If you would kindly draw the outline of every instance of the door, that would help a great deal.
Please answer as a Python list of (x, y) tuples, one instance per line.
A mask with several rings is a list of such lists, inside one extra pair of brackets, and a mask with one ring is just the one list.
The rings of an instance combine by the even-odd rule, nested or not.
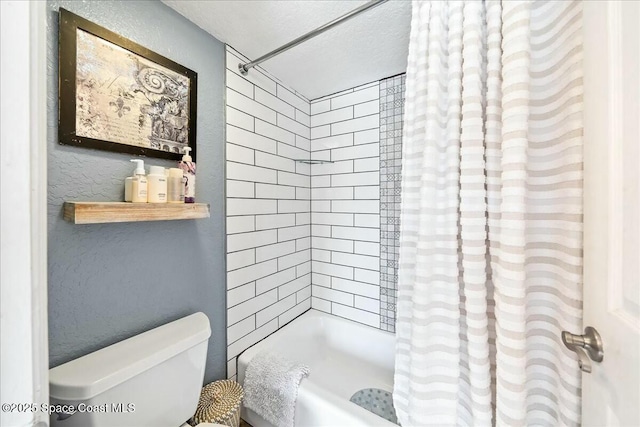
[(584, 162), (584, 326), (593, 326), (600, 332), (604, 347), (604, 360), (600, 363), (592, 363), (592, 373), (583, 375), (583, 426), (640, 426), (640, 253), (639, 248), (640, 236), (639, 217), (640, 195), (640, 1), (586, 1), (584, 5), (584, 105), (585, 109)]
[(48, 426), (49, 414), (43, 411), (21, 412), (14, 407), (6, 408), (6, 404), (17, 403), (36, 404), (38, 408), (49, 402), (47, 304), (47, 122), (46, 118), (47, 98), (46, 82), (47, 70), (47, 37), (46, 16), (49, 10), (45, 2), (32, 2), (0, 0), (0, 91), (1, 95), (0, 127), (0, 333), (2, 344), (0, 348), (0, 394), (2, 406), (0, 426)]

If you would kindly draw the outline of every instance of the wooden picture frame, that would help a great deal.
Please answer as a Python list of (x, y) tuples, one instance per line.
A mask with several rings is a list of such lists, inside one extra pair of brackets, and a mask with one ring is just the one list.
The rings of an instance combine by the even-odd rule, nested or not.
[(59, 143), (97, 149), (176, 160), (182, 159), (182, 147), (191, 146), (191, 157), (196, 159), (197, 73), (175, 62), (121, 36), (60, 7), (59, 36)]

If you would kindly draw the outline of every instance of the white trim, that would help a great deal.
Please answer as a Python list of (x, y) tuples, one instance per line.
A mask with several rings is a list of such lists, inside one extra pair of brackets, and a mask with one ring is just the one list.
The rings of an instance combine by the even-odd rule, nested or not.
[[(42, 0), (31, 3), (30, 10), (30, 79), (31, 95), (30, 99), (31, 131), (30, 137), (31, 165), (31, 246), (32, 266), (31, 270), (32, 290), (33, 374), (34, 401), (40, 404), (49, 402), (49, 360), (48, 337), (48, 280), (47, 259), (48, 255), (47, 200), (47, 88), (46, 80), (47, 72), (47, 43), (46, 2)], [(39, 411), (35, 416), (34, 424), (47, 426), (49, 422), (49, 415)]]
[(622, 95), (621, 32), (616, 30), (621, 24), (621, 8), (618, 1), (607, 2), (607, 17), (608, 33), (609, 71), (608, 82), (609, 88), (608, 111), (609, 133), (608, 137), (610, 154), (609, 158), (608, 201), (609, 232), (608, 271), (609, 295), (607, 295), (607, 309), (613, 313), (621, 307), (622, 293), (620, 288), (622, 269), (622, 229), (623, 221), (622, 196), (621, 192), (624, 172), (622, 161), (623, 142), (622, 135)]
[[(46, 2), (1, 1), (1, 88), (2, 95), (1, 126), (1, 235), (1, 338), (2, 342), (0, 364), (2, 383), (2, 403), (32, 403), (39, 406), (48, 402), (47, 256), (47, 226), (46, 81)], [(49, 416), (43, 412), (4, 412), (0, 413), (0, 424), (20, 426), (48, 426)]]

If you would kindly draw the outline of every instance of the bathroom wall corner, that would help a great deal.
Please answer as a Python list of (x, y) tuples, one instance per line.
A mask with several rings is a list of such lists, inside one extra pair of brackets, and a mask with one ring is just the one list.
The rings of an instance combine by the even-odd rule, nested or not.
[(248, 59), (227, 45), (226, 60), (226, 174), (227, 270), (227, 377), (236, 378), (237, 355), (311, 308), (311, 218), (310, 165), (299, 160), (310, 160), (310, 105), (309, 101), (259, 67), (252, 68), (246, 76), (239, 73), (238, 64)]

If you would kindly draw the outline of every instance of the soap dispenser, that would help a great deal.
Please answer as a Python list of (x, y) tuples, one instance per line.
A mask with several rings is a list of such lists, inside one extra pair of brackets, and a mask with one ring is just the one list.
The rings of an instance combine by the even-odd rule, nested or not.
[(132, 177), (131, 184), (131, 201), (135, 203), (147, 203), (147, 182), (146, 173), (144, 167), (144, 161), (140, 159), (131, 159), (131, 161), (137, 164), (136, 168)]
[(195, 194), (196, 172), (196, 164), (192, 161), (192, 157), (190, 155), (191, 147), (183, 147), (182, 149), (184, 154), (180, 163), (179, 161), (179, 168), (183, 171), (183, 175), (185, 183), (185, 192), (184, 203), (195, 203)]

